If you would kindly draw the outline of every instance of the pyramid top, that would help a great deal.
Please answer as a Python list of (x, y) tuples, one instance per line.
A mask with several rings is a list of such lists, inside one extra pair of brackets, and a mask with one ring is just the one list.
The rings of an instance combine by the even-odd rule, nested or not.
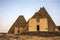
[(26, 25), (23, 24), (26, 24), (26, 21), (23, 15), (20, 15), (17, 19), (13, 25), (17, 27), (21, 27)]
[(43, 7), (41, 8), (40, 9), (40, 10), (35, 13), (32, 17), (32, 18), (36, 18), (37, 19), (45, 17), (44, 13), (45, 15), (47, 12), (45, 8)]

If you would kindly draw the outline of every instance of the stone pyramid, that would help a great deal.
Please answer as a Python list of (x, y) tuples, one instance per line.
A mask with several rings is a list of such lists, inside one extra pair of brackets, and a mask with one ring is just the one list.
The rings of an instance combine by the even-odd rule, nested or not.
[(40, 10), (34, 14), (31, 18), (36, 18), (38, 20), (41, 18), (47, 18), (48, 22), (48, 27), (50, 31), (53, 30), (54, 31), (56, 27), (56, 26), (52, 19), (44, 7), (40, 8)]
[(14, 28), (17, 27), (24, 27), (26, 25), (26, 21), (24, 17), (25, 16), (20, 15), (14, 23), (8, 32), (8, 33), (12, 33), (13, 35), (14, 31)]

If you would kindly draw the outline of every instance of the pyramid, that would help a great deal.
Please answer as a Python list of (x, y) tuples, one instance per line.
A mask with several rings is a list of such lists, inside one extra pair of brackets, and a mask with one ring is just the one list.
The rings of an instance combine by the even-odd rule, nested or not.
[(12, 33), (13, 35), (14, 31), (14, 28), (17, 27), (24, 27), (26, 25), (26, 21), (24, 17), (25, 16), (20, 15), (14, 23), (8, 32), (8, 33)]
[[(41, 9), (35, 13), (30, 19), (32, 18), (36, 18), (38, 22), (40, 19), (41, 18), (47, 18), (48, 22), (48, 29), (49, 31), (53, 31), (54, 33), (55, 29), (56, 27), (57, 29), (56, 25), (48, 13), (44, 7), (41, 7), (43, 8), (39, 8)], [(24, 31), (28, 31), (29, 23), (29, 19), (26, 23), (25, 17), (24, 19), (24, 15), (23, 17), (22, 15), (17, 18), (17, 19), (8, 32), (9, 33), (14, 33), (14, 28), (17, 27), (25, 27), (23, 28), (27, 30)]]
[(48, 26), (49, 30), (53, 30), (54, 31), (56, 27), (56, 24), (55, 24), (50, 16), (44, 7), (40, 8), (40, 10), (34, 14), (31, 18), (36, 18), (38, 22), (40, 18), (47, 18), (48, 22)]

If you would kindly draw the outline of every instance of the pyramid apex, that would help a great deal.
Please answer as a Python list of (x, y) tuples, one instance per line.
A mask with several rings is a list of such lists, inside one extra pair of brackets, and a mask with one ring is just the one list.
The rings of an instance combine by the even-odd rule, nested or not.
[(45, 7), (40, 7), (40, 10), (45, 9)]
[(16, 19), (24, 19), (26, 18), (22, 15), (18, 15), (20, 16)]
[(25, 17), (23, 15), (19, 15), (19, 17)]
[(40, 9), (43, 8), (45, 7), (40, 7)]
[(19, 16), (16, 21), (17, 21), (17, 20), (21, 22), (26, 21), (24, 16), (23, 15), (19, 15)]

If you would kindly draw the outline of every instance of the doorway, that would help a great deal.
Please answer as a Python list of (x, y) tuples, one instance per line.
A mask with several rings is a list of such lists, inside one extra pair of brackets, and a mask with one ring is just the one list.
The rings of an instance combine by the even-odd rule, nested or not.
[(18, 29), (18, 33), (19, 35), (19, 31)]
[(39, 31), (39, 25), (37, 25), (37, 31)]

